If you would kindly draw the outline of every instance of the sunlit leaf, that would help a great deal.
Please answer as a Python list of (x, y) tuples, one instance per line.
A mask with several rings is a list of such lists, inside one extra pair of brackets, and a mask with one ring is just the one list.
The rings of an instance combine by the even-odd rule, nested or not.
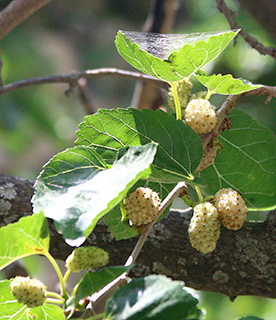
[(0, 249), (0, 268), (2, 269), (16, 260), (24, 257), (36, 254), (41, 254), (49, 250), (49, 241), (50, 241), (48, 224), (46, 219), (42, 213), (38, 213), (30, 216), (21, 218), (19, 221), (0, 228), (0, 240), (1, 244)]
[[(115, 44), (120, 55), (135, 68), (142, 72), (153, 76), (161, 80), (168, 82), (172, 82), (179, 81), (190, 76), (209, 62), (216, 58), (226, 47), (232, 39), (236, 36), (239, 31), (229, 31), (212, 34), (205, 34), (197, 39), (193, 37), (189, 44), (189, 35), (183, 35), (183, 39), (181, 43), (181, 35), (169, 35), (147, 34), (149, 35), (141, 34), (142, 39), (146, 38), (146, 44), (142, 46), (143, 50), (139, 46), (140, 41), (139, 38), (132, 38), (129, 32), (119, 31), (116, 37)], [(160, 46), (160, 41), (164, 43), (163, 39), (169, 39), (169, 45), (164, 44)], [(173, 41), (180, 43), (177, 48), (173, 45)], [(163, 56), (163, 50), (167, 51)], [(173, 49), (167, 50), (168, 46)], [(159, 59), (160, 55), (163, 59)]]
[(206, 87), (213, 93), (216, 93), (224, 95), (236, 95), (262, 87), (262, 85), (255, 85), (248, 81), (244, 79), (235, 79), (231, 74), (223, 75), (220, 74), (208, 76), (205, 72), (201, 72), (196, 75), (197, 80), (203, 84)]
[[(130, 187), (136, 183), (139, 179), (148, 177), (150, 173), (149, 167), (153, 160), (158, 146), (154, 143), (149, 143), (143, 146), (130, 147), (122, 157), (108, 170), (102, 166), (103, 161), (100, 155), (88, 147), (78, 147), (66, 150), (53, 158), (47, 165), (37, 181), (35, 187), (35, 194), (33, 198), (34, 207), (34, 211), (43, 210), (46, 217), (53, 219), (58, 232), (62, 233), (68, 244), (75, 246), (81, 245), (94, 228), (99, 219), (119, 203), (124, 197)], [(78, 153), (77, 161), (76, 162), (75, 154), (76, 150), (81, 150), (81, 158)]]

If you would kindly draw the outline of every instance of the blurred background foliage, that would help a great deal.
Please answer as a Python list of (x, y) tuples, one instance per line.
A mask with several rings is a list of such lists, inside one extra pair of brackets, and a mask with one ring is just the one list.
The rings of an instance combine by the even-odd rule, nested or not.
[[(69, 73), (70, 71), (109, 67), (133, 70), (117, 53), (114, 44), (114, 37), (119, 29), (140, 31), (148, 14), (150, 1), (142, 0), (103, 0), (68, 0), (51, 2), (14, 30), (0, 42), (1, 57), (3, 62), (2, 71), (2, 80), (4, 84), (29, 78)], [(32, 179), (35, 179), (44, 163), (58, 152), (73, 145), (78, 124), (87, 113), (75, 91), (67, 97), (64, 93), (68, 86), (62, 84), (49, 84), (22, 89), (0, 96), (0, 172)], [(241, 77), (256, 83), (275, 85), (276, 64), (272, 57), (261, 55), (247, 45), (242, 38), (238, 38), (236, 46), (230, 45), (218, 59), (208, 65), (206, 69), (207, 73), (231, 73), (235, 77)], [(275, 319), (276, 305), (275, 300), (252, 297), (239, 297), (233, 302), (223, 295), (199, 292), (201, 304), (207, 311), (206, 320), (214, 320), (218, 319), (231, 320), (251, 314), (270, 320)], [(228, 30), (229, 26), (223, 15), (218, 11), (214, 0), (179, 0), (174, 26), (171, 33), (183, 33)], [(95, 108), (107, 108), (126, 107), (130, 105), (135, 85), (135, 81), (106, 76), (89, 80), (87, 84)], [(239, 99), (238, 106), (245, 110), (261, 123), (275, 132), (276, 104), (275, 99), (266, 106), (264, 96), (258, 97), (253, 96)], [(244, 29), (267, 46), (275, 46), (275, 42), (255, 20), (239, 7), (236, 1), (227, 1), (228, 5), (240, 14), (236, 20)], [(224, 97), (214, 96), (211, 101), (217, 106), (223, 101)], [(11, 1), (0, 0), (0, 11)]]

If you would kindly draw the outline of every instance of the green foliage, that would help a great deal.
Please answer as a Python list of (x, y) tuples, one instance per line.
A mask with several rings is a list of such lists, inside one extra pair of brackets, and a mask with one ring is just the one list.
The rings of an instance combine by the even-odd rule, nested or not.
[(49, 251), (49, 240), (50, 242), (49, 230), (47, 221), (42, 212), (31, 216), (21, 218), (18, 222), (5, 226), (0, 228), (0, 237), (1, 241), (0, 252), (0, 269), (4, 268), (16, 260), (28, 256), (36, 254), (42, 254)]
[(222, 74), (208, 76), (205, 72), (201, 71), (199, 71), (196, 76), (196, 79), (206, 87), (207, 87), (210, 92), (212, 93), (216, 93), (224, 95), (237, 95), (252, 90), (262, 87), (262, 85), (254, 85), (250, 82), (244, 79), (234, 79), (232, 75), (229, 74), (225, 75), (220, 75)]
[(133, 266), (114, 266), (112, 267), (106, 267), (97, 271), (94, 272), (90, 271), (86, 273), (79, 283), (76, 292), (76, 298), (79, 300), (91, 295), (96, 292), (98, 291), (112, 281), (125, 272), (130, 270)]
[[(103, 160), (98, 161), (101, 156), (97, 156), (95, 161), (94, 152), (86, 152), (83, 161), (83, 153), (75, 163), (75, 148), (71, 149), (59, 154), (50, 161), (36, 183), (36, 192), (33, 201), (35, 212), (43, 209), (46, 217), (54, 219), (57, 230), (62, 233), (67, 243), (76, 246), (81, 245), (92, 231), (100, 218), (120, 202), (126, 194), (127, 190), (141, 178), (147, 178), (150, 173), (149, 166), (153, 161), (157, 146), (155, 143), (149, 143), (143, 146), (130, 147), (122, 157), (109, 169), (102, 170), (103, 167), (98, 168), (98, 163), (103, 163)], [(89, 175), (86, 171), (88, 162), (92, 167), (88, 167)], [(69, 161), (71, 154), (73, 157), (73, 164)], [(68, 175), (70, 181), (63, 180)], [(76, 182), (71, 182), (73, 174)], [(54, 191), (48, 185), (54, 185)], [(92, 153), (93, 157), (88, 158)]]
[(208, 185), (206, 192), (209, 194), (214, 194), (221, 188), (225, 188), (230, 187), (238, 191), (243, 197), (250, 211), (251, 210), (268, 210), (274, 208), (276, 204), (276, 182), (275, 178), (276, 166), (276, 139), (272, 132), (267, 128), (261, 125), (255, 120), (241, 110), (233, 109), (229, 117), (233, 126), (229, 131), (222, 132), (219, 138), (223, 148), (217, 156), (213, 165), (200, 173), (200, 177), (205, 180)]
[[(117, 35), (115, 43), (119, 54), (131, 65), (142, 72), (167, 82), (176, 82), (190, 76), (209, 62), (216, 58), (226, 47), (239, 31), (231, 31), (214, 35), (210, 35), (205, 41), (203, 40), (195, 41), (195, 43), (184, 43), (188, 40), (183, 38), (183, 46), (177, 51), (169, 52), (169, 55), (166, 60), (162, 60), (139, 48), (139, 43), (132, 42), (124, 33), (124, 31), (119, 31)], [(155, 40), (158, 44), (158, 34), (157, 39), (149, 40), (150, 46), (154, 46)], [(161, 44), (160, 48), (155, 50), (163, 51), (163, 45)]]
[(10, 291), (10, 287), (11, 280), (0, 281), (0, 320), (29, 320), (33, 319), (46, 320), (50, 319), (61, 320), (65, 319), (64, 313), (60, 307), (51, 304), (45, 303), (42, 306), (34, 308), (29, 308), (21, 303), (18, 303), (16, 299), (13, 296)]
[(143, 278), (133, 280), (116, 292), (108, 302), (106, 307), (105, 316), (118, 320), (141, 320), (145, 319), (160, 320), (174, 319), (183, 320), (193, 319), (195, 320), (200, 319), (202, 312), (197, 306), (198, 300), (184, 290), (184, 283), (179, 281), (173, 281), (165, 276), (157, 275), (153, 275)]
[(85, 117), (85, 121), (80, 124), (80, 129), (77, 133), (78, 138), (76, 145), (88, 146), (94, 148), (104, 159), (108, 164), (112, 164), (116, 158), (119, 150), (128, 146), (137, 146), (146, 144), (154, 140), (158, 145), (157, 152), (152, 165), (151, 172), (150, 181), (161, 183), (176, 183), (183, 180), (190, 181), (194, 178), (192, 175), (201, 160), (202, 154), (201, 140), (190, 127), (181, 121), (176, 120), (171, 116), (160, 110), (144, 110), (140, 111), (129, 108), (130, 109), (101, 110), (96, 114)]

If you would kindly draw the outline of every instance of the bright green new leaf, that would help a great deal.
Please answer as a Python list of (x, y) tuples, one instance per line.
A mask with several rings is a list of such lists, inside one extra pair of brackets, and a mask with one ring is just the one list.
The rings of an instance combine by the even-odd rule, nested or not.
[(262, 87), (262, 85), (255, 85), (248, 81), (244, 79), (234, 79), (232, 75), (231, 74), (223, 75), (220, 74), (208, 76), (206, 73), (201, 71), (196, 76), (197, 80), (205, 86), (212, 93), (216, 93), (224, 95), (236, 95)]
[(180, 281), (173, 281), (165, 276), (157, 275), (152, 275), (147, 277), (133, 280), (129, 283), (118, 290), (107, 303), (105, 313), (105, 317), (110, 316), (110, 319), (123, 320), (142, 320), (146, 319), (157, 320), (166, 320), (170, 319), (185, 320), (192, 319), (197, 320), (201, 319), (202, 314), (201, 310), (197, 307), (198, 300), (184, 290), (184, 283)]
[(58, 232), (62, 233), (67, 243), (73, 246), (77, 246), (81, 245), (92, 231), (100, 218), (114, 207), (123, 199), (129, 188), (133, 186), (139, 179), (148, 177), (150, 173), (149, 166), (153, 161), (157, 148), (156, 143), (149, 143), (143, 146), (130, 147), (125, 153), (110, 169), (106, 169), (102, 164), (106, 163), (102, 160), (101, 156), (89, 147), (75, 147), (59, 154), (52, 159), (46, 166), (37, 181), (35, 187), (35, 194), (33, 198), (34, 212), (43, 210), (46, 217), (53, 219)]
[(5, 280), (0, 282), (0, 320), (31, 320), (35, 319), (42, 320), (47, 320), (51, 319), (60, 320), (65, 320), (65, 317), (61, 308), (57, 306), (46, 303), (39, 307), (33, 308), (29, 308), (21, 303), (18, 303), (12, 294), (9, 287), (12, 280)]
[(76, 292), (76, 297), (79, 300), (91, 295), (101, 289), (109, 283), (121, 275), (125, 272), (131, 269), (134, 266), (113, 266), (111, 267), (106, 267), (102, 269), (98, 270), (94, 272), (90, 271), (86, 273), (82, 279), (81, 279)]
[(147, 144), (154, 140), (158, 145), (157, 152), (151, 169), (152, 171), (149, 179), (154, 182), (169, 184), (181, 181), (191, 181), (193, 178), (193, 173), (196, 169), (202, 157), (202, 145), (200, 137), (187, 125), (164, 112), (160, 110), (144, 110), (140, 111), (130, 108), (126, 109), (116, 109), (111, 110), (101, 109), (98, 113), (85, 117), (85, 121), (79, 125), (80, 129), (77, 133), (78, 139), (75, 144), (88, 146), (95, 149), (104, 159), (108, 164), (112, 164), (115, 160), (118, 154), (118, 150), (130, 146), (137, 146)]
[[(128, 239), (138, 235), (138, 232), (136, 228), (130, 227), (128, 221), (123, 222), (119, 204), (111, 210), (108, 214), (104, 216), (103, 221), (108, 227), (108, 231), (113, 234), (116, 240)], [(155, 183), (147, 181), (142, 181), (140, 180), (129, 190), (128, 195), (137, 188), (140, 187), (148, 187), (159, 193), (161, 200), (164, 200), (168, 194), (175, 186), (175, 184), (163, 184)], [(161, 216), (161, 218), (165, 216), (169, 212), (170, 207), (169, 206)]]
[(200, 177), (204, 179), (208, 184), (207, 193), (214, 194), (221, 188), (226, 188), (230, 187), (236, 190), (242, 195), (245, 200), (249, 210), (268, 210), (276, 206), (276, 138), (270, 129), (261, 125), (255, 120), (244, 112), (238, 109), (233, 109), (229, 117), (233, 126), (230, 130), (221, 133), (219, 140), (223, 148), (217, 156), (213, 165), (200, 173)]
[(43, 254), (43, 252), (48, 252), (49, 248), (49, 241), (50, 241), (48, 224), (46, 219), (42, 213), (38, 213), (33, 215), (21, 218), (19, 221), (0, 228), (0, 269), (4, 268), (16, 260), (28, 256), (36, 254)]
[(135, 33), (134, 38), (132, 32), (122, 31), (118, 31), (115, 42), (118, 52), (127, 62), (140, 71), (167, 82), (176, 82), (190, 76), (209, 62), (216, 58), (226, 47), (239, 31), (231, 31), (209, 34), (202, 34), (195, 37), (187, 35), (173, 35), (153, 34)]

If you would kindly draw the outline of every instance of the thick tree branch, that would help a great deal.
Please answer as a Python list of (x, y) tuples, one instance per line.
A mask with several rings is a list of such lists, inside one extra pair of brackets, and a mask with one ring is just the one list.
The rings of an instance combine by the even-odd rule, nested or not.
[[(172, 278), (184, 280), (187, 286), (197, 289), (225, 293), (233, 299), (239, 295), (253, 295), (276, 298), (276, 212), (271, 212), (265, 223), (246, 223), (244, 227), (238, 231), (230, 231), (224, 228), (221, 229), (221, 235), (215, 251), (206, 255), (199, 253), (190, 246), (187, 231), (192, 212), (184, 213), (180, 211), (171, 211), (166, 219), (162, 220), (154, 226), (132, 272), (133, 278), (153, 273), (165, 274)], [(4, 175), (0, 175), (0, 206), (1, 210), (0, 221), (1, 226), (17, 221), (21, 217), (32, 213), (30, 201), (33, 190), (31, 181), (19, 178)], [(88, 238), (86, 244), (96, 245), (103, 248), (109, 252), (111, 265), (122, 265), (130, 254), (136, 242), (137, 238), (117, 242), (109, 235), (104, 225), (99, 223), (92, 235)], [(52, 223), (50, 221), (51, 235), (51, 253), (57, 258), (64, 260), (72, 250), (55, 231)]]
[(42, 7), (53, 0), (13, 0), (9, 5), (0, 12), (0, 40), (4, 38), (7, 34), (17, 26), (24, 21), (31, 15)]
[[(269, 55), (275, 59), (276, 59), (276, 48), (270, 47), (266, 47), (255, 38), (246, 33), (244, 30), (241, 30), (239, 34), (243, 37), (246, 42), (253, 48), (257, 50), (260, 54), (265, 55)], [(228, 8), (223, 0), (216, 0), (217, 6), (217, 7), (221, 13), (222, 12), (226, 18), (232, 30), (233, 29), (241, 29), (241, 28), (236, 22), (233, 17), (236, 13), (232, 11), (232, 10)]]

